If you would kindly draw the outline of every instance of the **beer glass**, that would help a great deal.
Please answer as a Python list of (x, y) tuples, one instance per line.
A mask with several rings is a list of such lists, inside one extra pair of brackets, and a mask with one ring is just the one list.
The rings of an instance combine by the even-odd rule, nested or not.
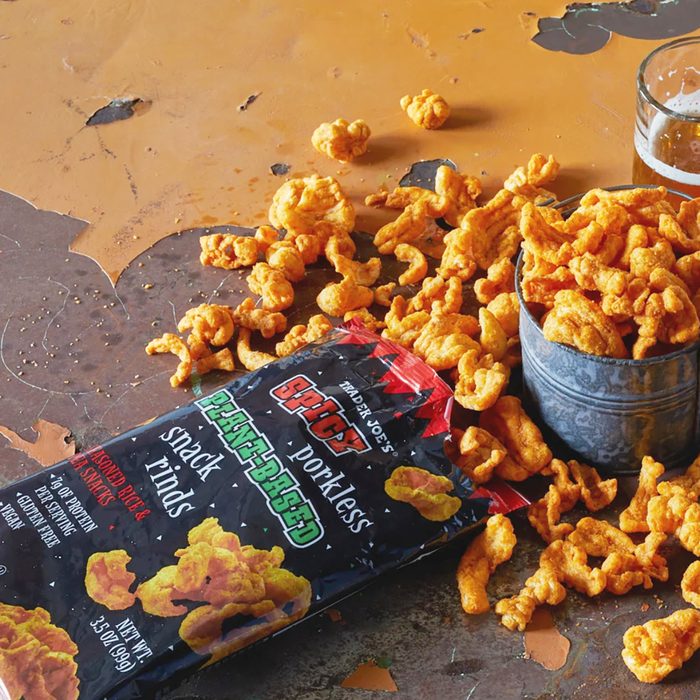
[(638, 184), (656, 184), (683, 191), (694, 197), (700, 197), (700, 36), (670, 41), (650, 53), (640, 65), (637, 78), (637, 106), (634, 143), (633, 183)]

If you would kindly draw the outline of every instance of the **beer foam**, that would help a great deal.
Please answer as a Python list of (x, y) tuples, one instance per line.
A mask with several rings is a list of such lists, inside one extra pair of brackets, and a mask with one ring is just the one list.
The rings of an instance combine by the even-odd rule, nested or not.
[[(637, 128), (635, 128), (634, 143), (637, 154), (646, 165), (661, 176), (679, 183), (695, 186), (700, 186), (700, 173), (691, 173), (667, 164), (658, 159), (650, 152), (648, 144), (655, 142), (658, 136), (665, 128), (667, 123), (670, 118), (662, 112), (658, 112), (651, 121), (648, 137), (644, 137)], [(664, 103), (665, 107), (676, 112), (692, 116), (700, 117), (700, 89), (690, 93), (681, 93), (674, 96)]]

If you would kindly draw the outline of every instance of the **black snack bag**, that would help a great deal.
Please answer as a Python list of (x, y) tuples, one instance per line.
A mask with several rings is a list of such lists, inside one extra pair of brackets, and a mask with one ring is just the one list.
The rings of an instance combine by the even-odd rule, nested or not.
[(268, 365), (187, 406), (0, 491), (0, 677), (10, 698), (135, 698), (150, 695), (158, 685), (188, 669), (210, 664), (327, 606), (387, 570), (401, 565), (462, 533), (485, 516), (489, 500), (474, 497), (469, 483), (444, 455), (443, 444), (448, 433), (452, 391), (433, 371), (409, 352), (351, 323), (291, 356)]

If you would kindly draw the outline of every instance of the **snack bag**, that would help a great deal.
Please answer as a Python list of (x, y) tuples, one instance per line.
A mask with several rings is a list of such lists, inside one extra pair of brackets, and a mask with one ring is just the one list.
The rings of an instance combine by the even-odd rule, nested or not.
[(249, 374), (191, 404), (0, 491), (0, 678), (10, 699), (133, 698), (151, 695), (155, 687), (189, 669), (211, 664), (322, 609), (387, 570), (399, 566), (460, 534), (486, 515), (489, 499), (473, 498), (469, 481), (446, 459), (442, 445), (448, 433), (452, 393), (431, 368), (404, 349), (351, 322), (296, 353)]

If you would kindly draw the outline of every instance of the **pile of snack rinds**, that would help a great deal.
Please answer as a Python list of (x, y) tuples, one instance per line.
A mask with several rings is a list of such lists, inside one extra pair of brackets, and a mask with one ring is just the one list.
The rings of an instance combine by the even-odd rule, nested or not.
[[(270, 226), (260, 226), (252, 237), (217, 233), (201, 237), (201, 263), (227, 269), (253, 267), (247, 281), (253, 295), (234, 308), (206, 303), (188, 311), (177, 326), (187, 340), (169, 332), (147, 344), (147, 353), (172, 352), (181, 360), (170, 384), (182, 385), (194, 371), (233, 370), (236, 362), (228, 345), (237, 331), (236, 350), (240, 363), (251, 371), (277, 358), (250, 346), (253, 332), (267, 338), (286, 332), (274, 349), (280, 358), (325, 334), (333, 325), (328, 317), (361, 319), (367, 327), (411, 350), (437, 371), (450, 371), (457, 403), (480, 413), (477, 425), (454, 430), (450, 458), (478, 485), (495, 476), (519, 482), (535, 474), (553, 477), (547, 494), (529, 507), (528, 518), (547, 544), (538, 567), (517, 596), (497, 602), (496, 610), (506, 628), (524, 630), (537, 605), (561, 603), (569, 586), (592, 597), (606, 590), (619, 596), (635, 586), (651, 587), (653, 580), (668, 580), (668, 568), (658, 549), (670, 534), (696, 555), (700, 555), (700, 461), (682, 477), (656, 485), (664, 467), (648, 457), (644, 460), (638, 492), (621, 516), (619, 528), (588, 516), (571, 525), (559, 521), (580, 499), (590, 511), (599, 511), (615, 500), (617, 480), (603, 480), (591, 466), (556, 459), (516, 397), (504, 395), (512, 367), (519, 363), (519, 304), (514, 288), (514, 258), (522, 243), (526, 253), (523, 297), (542, 306), (545, 336), (589, 353), (621, 357), (628, 353), (623, 339), (634, 334), (632, 355), (644, 358), (652, 349), (697, 339), (700, 329), (695, 305), (700, 299), (700, 200), (693, 200), (677, 216), (666, 200), (665, 188), (608, 193), (596, 189), (582, 199), (580, 208), (567, 221), (553, 208), (535, 206), (554, 196), (542, 187), (555, 180), (559, 166), (552, 156), (534, 155), (506, 179), (502, 187), (487, 203), (476, 203), (482, 191), (479, 179), (444, 166), (437, 168), (434, 190), (411, 186), (369, 194), (365, 204), (397, 210), (399, 215), (373, 235), (380, 255), (392, 255), (409, 266), (397, 280), (399, 285), (421, 285), (411, 297), (395, 293), (396, 282), (375, 286), (383, 268), (380, 256), (363, 262), (355, 260), (354, 209), (335, 178), (315, 176), (287, 180), (275, 194), (269, 212)], [(630, 670), (643, 682), (658, 682), (700, 648), (700, 610), (689, 609), (626, 631), (623, 657)], [(477, 614), (489, 609), (485, 586), (496, 566), (510, 558), (516, 541), (510, 520), (495, 515), (468, 549), (459, 565), (458, 580), (464, 611)], [(294, 285), (321, 256), (343, 278), (321, 290), (316, 301), (322, 313), (288, 330), (284, 311), (294, 303)], [(346, 162), (364, 154), (370, 133), (366, 123), (338, 120), (315, 130), (312, 145), (330, 157)], [(403, 98), (402, 107), (419, 126), (438, 129), (450, 112), (441, 97), (424, 90), (421, 96)], [(683, 580), (683, 598), (700, 608), (700, 561), (689, 568)], [(464, 283), (480, 273), (473, 286), (479, 304), (478, 317), (462, 313)], [(587, 557), (605, 557), (601, 568), (589, 568)], [(428, 257), (439, 261), (435, 275), (428, 277)], [(636, 544), (627, 533), (650, 533)], [(455, 228), (447, 233), (438, 219)]]

